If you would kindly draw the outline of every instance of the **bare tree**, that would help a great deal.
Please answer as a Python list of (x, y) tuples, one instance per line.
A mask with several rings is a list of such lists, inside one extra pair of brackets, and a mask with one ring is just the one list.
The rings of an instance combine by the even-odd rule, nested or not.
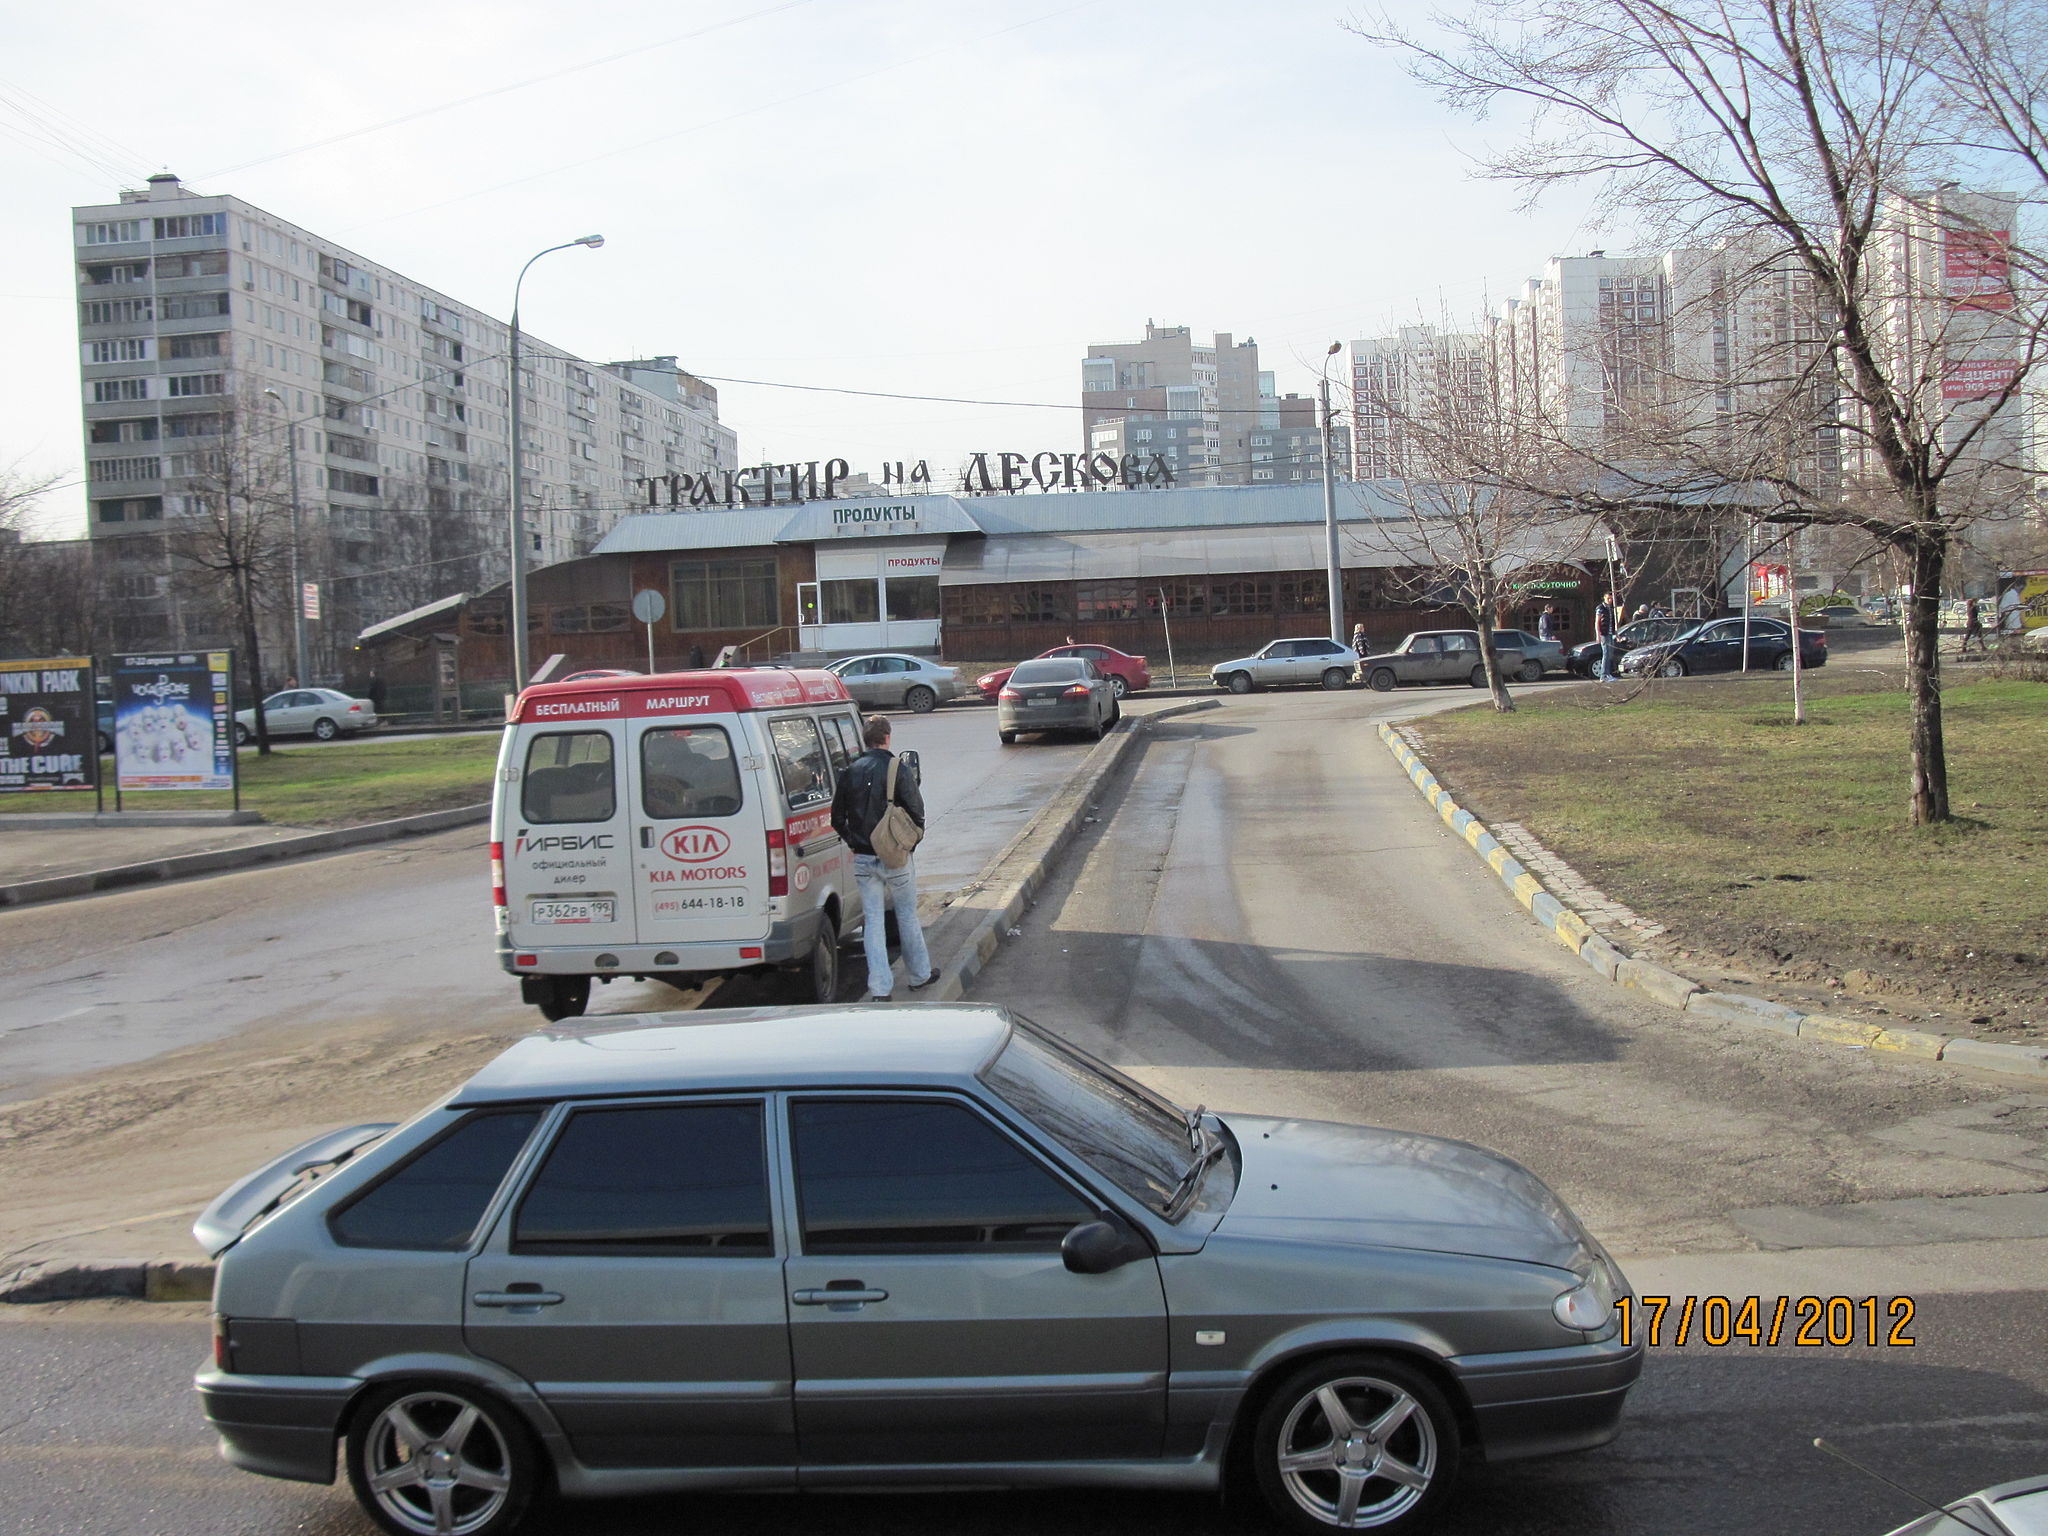
[(1579, 510), (1574, 482), (1583, 477), (1579, 463), (1561, 448), (1557, 427), (1535, 410), (1513, 407), (1495, 375), (1495, 356), (1486, 336), (1439, 327), (1406, 328), (1399, 365), (1372, 370), (1354, 395), (1355, 419), (1375, 437), (1376, 456), (1391, 474), (1375, 479), (1375, 488), (1405, 515), (1345, 530), (1353, 544), (1400, 560), (1454, 591), (1478, 631), (1484, 678), (1497, 712), (1514, 709), (1494, 648), (1493, 633), (1503, 614), (1519, 597), (1518, 578), (1564, 549), (1576, 549), (1602, 530)]
[[(1712, 453), (1667, 434), (1673, 495), (1744, 486), (1767, 521), (1856, 527), (1899, 556), (1912, 574), (1907, 653), (1912, 708), (1910, 813), (1917, 824), (1950, 817), (1939, 686), (1938, 607), (1947, 560), (1967, 526), (2013, 501), (2015, 479), (2031, 468), (2008, 431), (2041, 343), (2039, 292), (2010, 278), (2042, 270), (2014, 201), (2008, 217), (1953, 187), (2018, 174), (2040, 189), (2040, 76), (2019, 77), (2040, 51), (1973, 53), (1974, 42), (2039, 20), (2016, 4), (1979, 0), (1968, 8), (1941, 0), (1476, 0), (1426, 38), (1382, 20), (1365, 35), (1406, 53), (1412, 74), (1464, 109), (1504, 108), (1528, 115), (1527, 136), (1484, 161), (1484, 172), (1540, 191), (1563, 183), (1597, 183), (1606, 208), (1665, 245), (1773, 252), (1805, 277), (1827, 329), (1805, 369), (1781, 370), (1780, 420), (1810, 403), (1813, 388), (1840, 385), (1841, 478), (1806, 478), (1782, 443), (1727, 433)], [(1974, 92), (1966, 101), (1929, 61), (1945, 59)], [(1766, 392), (1747, 414), (1758, 424), (1774, 420)], [(1968, 294), (1949, 286), (1958, 269), (1975, 278)]]
[(241, 408), (224, 415), (221, 434), (182, 456), (177, 519), (169, 536), (170, 553), (181, 575), (232, 616), (254, 695), (258, 753), (267, 756), (270, 750), (264, 695), (262, 631), (288, 609), (292, 546), (291, 495), (284, 436), (248, 401)]

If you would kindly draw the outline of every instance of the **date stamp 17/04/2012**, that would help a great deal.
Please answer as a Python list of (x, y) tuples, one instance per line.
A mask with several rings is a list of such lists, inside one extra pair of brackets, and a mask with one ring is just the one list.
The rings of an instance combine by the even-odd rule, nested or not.
[(1622, 1342), (1657, 1347), (1777, 1347), (1782, 1341), (1801, 1348), (1912, 1347), (1916, 1341), (1909, 1330), (1917, 1308), (1911, 1297), (1841, 1296), (1759, 1297), (1641, 1295), (1616, 1300)]

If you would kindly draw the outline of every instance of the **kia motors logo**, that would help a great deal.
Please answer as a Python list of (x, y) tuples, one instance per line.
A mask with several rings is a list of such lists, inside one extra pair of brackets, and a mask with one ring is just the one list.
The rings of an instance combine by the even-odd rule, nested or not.
[(685, 863), (700, 863), (723, 857), (729, 850), (732, 841), (725, 832), (711, 826), (693, 825), (675, 829), (664, 836), (661, 845), (663, 853), (672, 860)]

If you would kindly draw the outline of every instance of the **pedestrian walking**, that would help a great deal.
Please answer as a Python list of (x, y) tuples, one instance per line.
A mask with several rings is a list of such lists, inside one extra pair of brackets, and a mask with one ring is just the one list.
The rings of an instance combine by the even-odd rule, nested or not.
[(1616, 636), (1620, 626), (1619, 614), (1614, 595), (1610, 592), (1605, 594), (1594, 615), (1594, 634), (1600, 646), (1597, 681), (1618, 681), (1620, 650)]
[(689, 647), (688, 658), (688, 665), (690, 669), (702, 669), (704, 665), (704, 652), (701, 643), (694, 643)]
[(1998, 605), (1998, 624), (2002, 648), (2016, 644), (2022, 639), (2025, 631), (2025, 601), (2020, 585), (2016, 582), (2001, 593)]
[(368, 685), (367, 696), (375, 712), (381, 716), (384, 712), (386, 696), (386, 686), (380, 671), (372, 670)]
[(1536, 631), (1539, 639), (1545, 641), (1553, 641), (1557, 639), (1557, 616), (1555, 606), (1551, 604), (1546, 604), (1537, 618)]
[(862, 901), (869, 1002), (889, 1001), (893, 993), (893, 974), (887, 950), (885, 910), (893, 909), (897, 919), (900, 948), (912, 992), (922, 990), (940, 978), (938, 968), (931, 963), (918, 915), (914, 852), (905, 851), (901, 865), (891, 866), (877, 852), (874, 837), (893, 807), (900, 807), (921, 833), (925, 823), (925, 808), (916, 776), (902, 771), (901, 761), (890, 752), (891, 726), (886, 717), (869, 718), (862, 734), (868, 750), (853, 760), (841, 774), (831, 813), (831, 824), (854, 853), (854, 872)]
[(1975, 597), (1965, 600), (1965, 627), (1959, 655), (1967, 655), (1973, 638), (1980, 654), (1989, 654), (1979, 602)]
[(1355, 625), (1351, 635), (1350, 645), (1355, 654), (1361, 658), (1369, 654), (1370, 645), (1362, 621)]

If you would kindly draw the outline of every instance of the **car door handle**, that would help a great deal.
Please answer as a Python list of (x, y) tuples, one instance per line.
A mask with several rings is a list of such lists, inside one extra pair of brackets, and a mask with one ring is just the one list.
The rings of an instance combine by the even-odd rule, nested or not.
[(810, 1288), (797, 1290), (790, 1295), (796, 1305), (855, 1308), (870, 1302), (878, 1302), (888, 1299), (889, 1294), (884, 1288)]
[(560, 1304), (566, 1299), (562, 1293), (535, 1289), (530, 1291), (511, 1290), (505, 1291), (480, 1291), (472, 1294), (472, 1303), (478, 1307), (535, 1308)]

